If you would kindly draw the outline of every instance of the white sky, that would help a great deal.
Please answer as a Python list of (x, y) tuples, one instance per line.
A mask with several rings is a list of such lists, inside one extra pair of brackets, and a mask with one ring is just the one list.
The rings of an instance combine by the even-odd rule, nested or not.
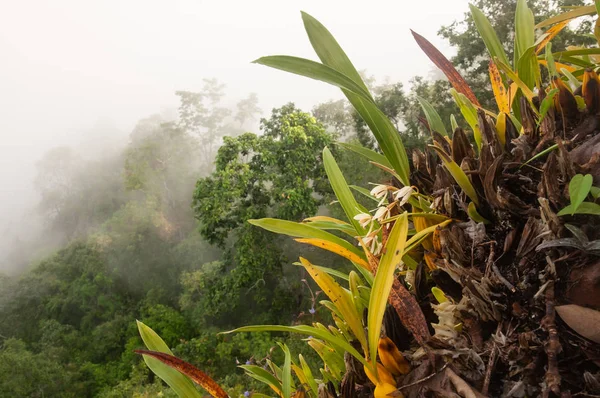
[[(252, 60), (264, 55), (284, 54), (315, 58), (302, 25), (300, 9), (318, 18), (336, 37), (356, 66), (380, 78), (387, 76), (406, 83), (414, 75), (426, 76), (433, 70), (430, 63), (413, 41), (409, 28), (425, 36), (447, 55), (453, 54), (447, 43), (435, 36), (439, 27), (461, 18), (468, 8), (466, 0), (434, 0), (418, 1), (396, 0), (326, 0), (316, 1), (256, 0), (252, 1), (154, 0), (0, 0), (0, 222), (0, 234), (32, 199), (32, 180), (35, 161), (50, 147), (68, 144), (76, 145), (90, 139), (84, 135), (94, 126), (114, 125), (125, 138), (136, 121), (143, 117), (177, 105), (174, 90), (200, 90), (203, 78), (215, 77), (227, 84), (227, 96), (236, 100), (256, 91), (264, 113), (291, 100), (307, 111), (317, 103), (333, 98), (342, 98), (339, 90), (324, 84), (252, 64)], [(99, 135), (94, 142), (114, 139)]]

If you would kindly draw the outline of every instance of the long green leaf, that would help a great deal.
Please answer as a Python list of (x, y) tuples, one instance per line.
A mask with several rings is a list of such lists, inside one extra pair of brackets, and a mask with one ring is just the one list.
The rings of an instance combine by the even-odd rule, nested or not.
[(510, 64), (509, 63), (506, 53), (492, 26), (481, 10), (470, 4), (469, 7), (477, 29), (481, 36), (491, 57), (499, 59), (506, 64)]
[(275, 233), (282, 234), (294, 237), (324, 239), (343, 247), (356, 254), (360, 254), (364, 259), (364, 253), (359, 249), (347, 241), (330, 233), (306, 224), (289, 221), (270, 218), (265, 218), (263, 219), (254, 219), (248, 220), (249, 223)]
[(545, 51), (545, 55), (546, 64), (550, 77), (552, 77), (558, 74), (557, 71), (553, 55), (551, 50), (552, 48), (552, 43), (550, 42), (546, 44)]
[(559, 58), (567, 56), (568, 57), (584, 55), (596, 55), (600, 54), (600, 48), (583, 48), (585, 49), (581, 49), (569, 50), (553, 53), (554, 58)]
[(288, 348), (285, 344), (279, 343), (278, 344), (284, 352), (284, 364), (282, 370), (282, 386), (283, 396), (286, 398), (291, 397), (292, 393), (292, 385), (291, 362), (291, 356), (290, 352)]
[(260, 58), (252, 62), (299, 75), (325, 82), (350, 91), (362, 97), (367, 100), (372, 101), (371, 94), (360, 85), (356, 83), (351, 79), (338, 71), (326, 65), (307, 59), (291, 56), (282, 56), (268, 56)]
[(382, 326), (383, 317), (395, 276), (396, 267), (400, 264), (404, 252), (408, 231), (408, 218), (405, 213), (401, 217), (397, 219), (390, 233), (388, 240), (388, 247), (382, 257), (372, 286), (368, 310), (368, 338), (370, 355), (369, 358), (374, 363), (376, 362), (377, 348)]
[(266, 331), (296, 333), (315, 337), (323, 340), (342, 350), (346, 351), (352, 355), (364, 365), (370, 366), (365, 359), (354, 347), (344, 340), (333, 335), (329, 331), (325, 331), (315, 327), (304, 325), (293, 326), (271, 325), (259, 325), (255, 326), (246, 326), (222, 333), (222, 334), (226, 334), (244, 332), (262, 332)]
[(474, 105), (470, 102), (468, 98), (461, 93), (457, 92), (453, 87), (449, 91), (453, 97), (455, 102), (459, 108), (464, 118), (472, 129), (478, 150), (480, 150), (482, 144), (481, 131), (479, 125), (477, 111)]
[(355, 228), (357, 235), (361, 236), (365, 235), (366, 231), (354, 217), (362, 213), (368, 213), (368, 210), (358, 203), (354, 197), (342, 173), (329, 149), (326, 146), (323, 151), (323, 160), (324, 166), (328, 179), (333, 190), (349, 221)]
[(372, 195), (368, 189), (359, 186), (353, 185), (349, 185), (349, 187), (358, 193), (359, 193), (365, 197), (372, 200), (376, 202), (379, 202), (379, 199)]
[(449, 135), (448, 134), (444, 125), (439, 115), (433, 106), (425, 99), (417, 95), (417, 99), (426, 117), (430, 129), (439, 133), (445, 136)]
[(337, 230), (345, 233), (351, 237), (356, 237), (356, 232), (353, 227), (349, 224), (342, 224), (326, 221), (311, 221), (309, 222), (304, 222), (306, 225), (323, 230)]
[[(522, 57), (530, 47), (534, 47), (535, 42), (534, 21), (534, 17), (532, 11), (528, 8), (526, 0), (518, 0), (515, 13), (515, 31), (514, 46), (515, 50), (514, 57), (514, 62), (513, 64), (516, 68)], [(535, 57), (535, 47), (533, 53)]]
[[(344, 94), (372, 131), (380, 147), (390, 163), (399, 175), (404, 186), (409, 184), (409, 163), (407, 154), (397, 130), (389, 120), (375, 104), (348, 90), (343, 89)], [(323, 64), (329, 66), (347, 76), (368, 91), (358, 72), (331, 33), (318, 21), (307, 13), (302, 13), (305, 28), (312, 46)]]
[(265, 369), (259, 366), (253, 365), (240, 365), (239, 367), (243, 369), (247, 375), (267, 385), (274, 391), (279, 395), (282, 391), (282, 385), (280, 381), (272, 374)]
[[(157, 359), (143, 354), (144, 361), (150, 370), (169, 385), (180, 397), (196, 397), (201, 398), (202, 396), (198, 391), (193, 383), (189, 378), (178, 371), (166, 365)], [(139, 333), (146, 347), (152, 351), (156, 351), (172, 355), (173, 354), (164, 341), (160, 337), (160, 336), (149, 327), (140, 321), (136, 321)]]
[(299, 359), (301, 367), (305, 375), (308, 382), (309, 387), (316, 397), (318, 393), (318, 387), (312, 374), (312, 372), (308, 364), (302, 355), (303, 354), (299, 354)]
[(368, 91), (367, 87), (359, 73), (333, 36), (317, 19), (306, 13), (301, 13), (306, 32), (313, 48), (323, 63), (344, 74)]
[(392, 166), (389, 162), (387, 158), (383, 155), (370, 149), (366, 148), (361, 145), (343, 142), (336, 142), (336, 144), (344, 148), (352, 151), (364, 157), (369, 160), (383, 165), (387, 167), (392, 168)]
[(547, 19), (537, 24), (535, 27), (537, 29), (548, 26), (570, 19), (576, 18), (582, 16), (596, 14), (596, 9), (594, 5), (590, 6), (585, 6), (577, 7), (569, 11), (555, 16)]
[(520, 58), (517, 63), (518, 76), (529, 88), (533, 88), (541, 79), (539, 68), (539, 64), (535, 53), (535, 46), (532, 46), (524, 52)]

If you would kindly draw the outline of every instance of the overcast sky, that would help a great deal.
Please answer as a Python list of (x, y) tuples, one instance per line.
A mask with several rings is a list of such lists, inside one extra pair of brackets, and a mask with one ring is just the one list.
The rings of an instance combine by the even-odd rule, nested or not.
[(262, 55), (284, 54), (315, 58), (302, 26), (300, 10), (308, 12), (329, 28), (344, 48), (358, 69), (365, 69), (379, 78), (389, 77), (406, 83), (413, 76), (431, 74), (431, 65), (415, 44), (410, 33), (411, 28), (425, 36), (449, 56), (454, 51), (435, 35), (440, 26), (461, 18), (467, 10), (467, 0), (385, 1), (322, 0), (318, 1), (256, 0), (244, 1), (158, 0), (0, 0), (0, 193), (2, 197), (0, 212), (0, 233), (6, 229), (32, 200), (32, 180), (35, 162), (48, 148), (67, 144), (76, 146), (90, 140), (91, 130), (95, 131), (94, 143), (102, 144), (115, 138), (98, 132), (117, 131), (125, 138), (139, 118), (177, 106), (174, 90), (200, 90), (203, 78), (215, 77), (227, 84), (227, 96), (236, 100), (256, 91), (263, 112), (292, 100), (307, 111), (315, 104), (331, 98), (342, 98), (339, 89), (249, 63)]

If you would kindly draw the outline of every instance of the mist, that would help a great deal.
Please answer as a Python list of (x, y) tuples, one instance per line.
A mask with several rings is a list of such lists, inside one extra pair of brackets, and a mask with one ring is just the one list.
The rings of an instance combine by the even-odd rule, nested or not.
[[(94, 3), (64, 0), (55, 2), (31, 1), (3, 2), (0, 11), (0, 50), (4, 57), (0, 69), (0, 106), (3, 111), (0, 120), (0, 185), (1, 189), (0, 228), (3, 238), (0, 247), (0, 271), (15, 272), (5, 260), (15, 243), (39, 238), (45, 223), (36, 209), (41, 198), (34, 186), (38, 161), (53, 147), (69, 147), (88, 162), (117, 155), (130, 140), (129, 135), (138, 121), (153, 114), (174, 115), (178, 105), (177, 90), (197, 91), (203, 86), (203, 79), (214, 78), (226, 85), (224, 105), (231, 107), (250, 93), (256, 93), (264, 117), (273, 108), (291, 101), (307, 112), (316, 104), (340, 97), (339, 89), (253, 64), (252, 60), (264, 55), (287, 54), (315, 58), (304, 33), (299, 11), (304, 10), (322, 20), (340, 41), (359, 69), (366, 69), (370, 75), (406, 83), (415, 75), (428, 76), (432, 71), (429, 61), (420, 52), (409, 32), (410, 27), (428, 38), (448, 56), (454, 51), (436, 35), (438, 27), (461, 18), (467, 7), (467, 0), (435, 1), (424, 9), (412, 2), (376, 1), (367, 9), (361, 1), (307, 1), (300, 3), (273, 1), (239, 2), (173, 1), (106, 1)], [(244, 127), (257, 133), (258, 122), (254, 120)]]

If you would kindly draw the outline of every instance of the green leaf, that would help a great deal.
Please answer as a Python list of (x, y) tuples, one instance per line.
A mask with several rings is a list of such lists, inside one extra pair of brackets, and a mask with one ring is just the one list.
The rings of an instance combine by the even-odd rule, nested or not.
[(326, 221), (311, 221), (309, 222), (304, 222), (306, 225), (323, 230), (337, 230), (345, 233), (351, 237), (356, 237), (356, 232), (353, 227), (349, 224), (342, 224)]
[(567, 12), (554, 16), (543, 21), (537, 24), (535, 27), (537, 29), (555, 24), (562, 21), (596, 13), (596, 9), (594, 5), (589, 6), (583, 6), (574, 8)]
[(323, 161), (325, 170), (332, 188), (349, 221), (354, 227), (358, 235), (362, 236), (365, 235), (366, 231), (354, 217), (359, 214), (368, 212), (369, 211), (357, 202), (348, 186), (344, 177), (329, 149), (326, 146), (323, 151)]
[[(514, 66), (517, 67), (517, 65), (521, 63), (521, 59), (531, 47), (535, 47), (534, 17), (532, 11), (528, 8), (526, 0), (518, 0), (515, 13), (515, 33), (514, 46), (515, 50), (514, 57)], [(518, 69), (520, 73), (522, 69)]]
[(479, 202), (477, 194), (469, 178), (460, 167), (443, 149), (434, 145), (430, 147), (432, 147), (440, 157), (444, 165), (449, 172), (457, 183), (472, 201), (477, 205), (479, 205)]
[[(150, 370), (169, 385), (180, 397), (196, 397), (201, 398), (202, 396), (198, 391), (193, 383), (189, 378), (178, 371), (166, 365), (157, 359), (143, 354), (144, 361)], [(170, 355), (174, 355), (157, 333), (140, 321), (136, 321), (139, 333), (145, 345), (150, 350), (165, 353)]]
[(368, 340), (370, 353), (369, 358), (374, 364), (377, 357), (377, 349), (381, 331), (383, 318), (386, 306), (394, 280), (396, 267), (400, 264), (404, 252), (408, 231), (408, 218), (405, 212), (401, 217), (397, 219), (393, 226), (388, 239), (388, 246), (380, 261), (372, 287), (369, 301), (368, 314)]
[(439, 133), (445, 136), (448, 135), (444, 125), (439, 115), (432, 105), (425, 99), (417, 95), (417, 99), (426, 117), (430, 129)]
[(561, 68), (561, 72), (566, 76), (568, 80), (572, 90), (574, 90), (580, 86), (581, 82), (571, 73), (566, 69), (565, 68)]
[(479, 214), (474, 203), (470, 202), (467, 210), (469, 217), (474, 221), (478, 223), (488, 224), (491, 222), (489, 221)]
[(509, 64), (508, 58), (502, 45), (489, 21), (482, 12), (478, 8), (471, 4), (470, 3), (469, 7), (477, 29), (481, 36), (489, 53), (492, 58), (497, 58), (506, 64)]
[(585, 199), (589, 193), (593, 183), (593, 178), (591, 174), (586, 174), (585, 176), (581, 174), (576, 174), (571, 180), (569, 184), (569, 194), (571, 202), (572, 210), (571, 214), (574, 214), (578, 208)]
[(303, 11), (301, 14), (305, 28), (312, 46), (315, 51), (323, 63), (339, 71), (363, 87), (367, 92), (368, 90), (360, 75), (338, 43), (328, 30), (316, 19)]
[(590, 188), (590, 192), (594, 199), (598, 199), (596, 198), (600, 197), (600, 187), (597, 187), (593, 186)]
[(318, 338), (323, 340), (342, 350), (346, 351), (352, 355), (364, 365), (370, 366), (365, 359), (354, 347), (344, 340), (331, 334), (329, 331), (325, 331), (315, 327), (304, 325), (293, 326), (271, 325), (258, 325), (256, 326), (245, 326), (226, 332), (222, 332), (222, 334), (226, 334), (244, 332), (262, 332), (266, 331), (273, 332), (280, 332), (297, 333)]
[(268, 56), (260, 58), (252, 62), (313, 79), (325, 82), (354, 93), (369, 101), (373, 101), (371, 94), (360, 85), (356, 83), (351, 79), (338, 71), (326, 65), (307, 59), (291, 56), (285, 56)]
[[(315, 269), (316, 268), (331, 275), (347, 281), (349, 280), (349, 276), (346, 274), (340, 271), (326, 267), (319, 266), (315, 265)], [(299, 263), (294, 263), (301, 266), (303, 264)]]
[(291, 362), (291, 355), (288, 347), (284, 344), (278, 342), (278, 344), (284, 352), (284, 363), (282, 371), (282, 388), (284, 398), (291, 397), (292, 393), (292, 385)]
[(343, 247), (357, 254), (360, 254), (364, 259), (364, 252), (357, 248), (347, 241), (330, 233), (306, 224), (289, 221), (270, 218), (264, 218), (262, 219), (254, 219), (248, 220), (249, 223), (275, 233), (282, 234), (294, 237), (324, 239)]
[(539, 65), (535, 51), (537, 47), (533, 46), (525, 51), (517, 63), (518, 76), (529, 88), (533, 88), (541, 79), (539, 68)]
[(450, 116), (450, 120), (452, 131), (453, 132), (459, 127), (455, 117), (454, 114), (451, 114)]
[(554, 76), (558, 74), (557, 72), (555, 63), (554, 58), (552, 54), (551, 47), (552, 49), (552, 43), (550, 42), (546, 45), (545, 50), (545, 58), (547, 67), (550, 77)]
[[(381, 149), (391, 165), (401, 178), (401, 182), (405, 185), (410, 185), (409, 176), (410, 168), (407, 154), (399, 135), (392, 123), (375, 104), (348, 90), (342, 89), (347, 98), (372, 131)], [(323, 64), (327, 65), (345, 75), (368, 91), (359, 74), (341, 47), (329, 31), (318, 21), (307, 13), (302, 13), (305, 28), (312, 46)]]
[[(528, 85), (523, 82), (515, 72), (506, 64), (496, 59), (496, 65), (505, 73), (507, 77), (515, 83), (519, 88), (523, 94), (528, 100), (531, 104), (533, 98), (535, 95)], [(532, 109), (537, 112), (537, 107), (532, 105)]]
[(358, 186), (354, 185), (350, 185), (349, 187), (362, 195), (376, 202), (379, 202), (379, 199), (372, 195), (368, 189)]
[(592, 202), (582, 202), (575, 211), (572, 204), (566, 207), (556, 214), (559, 216), (578, 214), (600, 215), (600, 205)]
[(448, 302), (447, 301), (449, 300), (441, 289), (437, 287), (433, 287), (431, 290), (431, 291), (438, 303)]
[(531, 158), (522, 165), (519, 167), (522, 167), (527, 164), (545, 155), (558, 148), (558, 144), (555, 144), (551, 146), (537, 154)]
[(569, 56), (592, 55), (596, 55), (600, 54), (600, 48), (595, 47), (597, 48), (588, 48), (580, 49), (568, 50), (554, 53), (553, 56), (556, 58), (560, 58), (565, 56)]
[(558, 89), (554, 89), (550, 90), (546, 95), (540, 106), (540, 118), (538, 124), (539, 125), (543, 120), (550, 108), (553, 104), (554, 96), (558, 93)]
[(344, 320), (348, 325), (355, 337), (361, 344), (366, 351), (367, 341), (361, 319), (361, 314), (358, 314), (352, 300), (351, 293), (341, 287), (331, 276), (326, 273), (319, 272), (308, 260), (300, 257), (300, 261), (305, 269), (320, 288), (329, 298), (335, 305)]
[(361, 155), (370, 161), (381, 164), (387, 167), (392, 168), (392, 166), (388, 160), (385, 156), (379, 153), (372, 150), (356, 144), (341, 142), (336, 142), (336, 146), (337, 145)]
[(253, 365), (240, 365), (239, 367), (243, 369), (247, 375), (267, 385), (274, 391), (279, 395), (282, 391), (282, 385), (280, 381), (272, 374), (265, 369), (259, 366)]
[(474, 137), (478, 150), (480, 150), (482, 145), (481, 132), (478, 122), (478, 118), (477, 111), (475, 107), (464, 94), (457, 92), (453, 87), (449, 91), (453, 97), (455, 102), (459, 108), (463, 116), (473, 131)]
[(299, 355), (299, 359), (302, 370), (303, 370), (308, 382), (310, 388), (313, 392), (316, 397), (318, 393), (318, 387), (311, 370), (309, 366), (304, 358), (300, 353)]

